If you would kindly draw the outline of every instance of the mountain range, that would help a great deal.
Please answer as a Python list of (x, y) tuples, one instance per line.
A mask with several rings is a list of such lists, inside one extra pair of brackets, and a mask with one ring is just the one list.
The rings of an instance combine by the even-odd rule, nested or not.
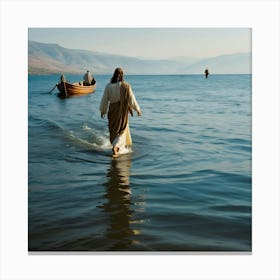
[(205, 58), (179, 57), (161, 60), (145, 59), (138, 58), (91, 51), (65, 48), (57, 44), (49, 44), (32, 41), (28, 41), (28, 74), (50, 74), (67, 73), (80, 74), (88, 70), (95, 74), (112, 74), (113, 70), (118, 67), (122, 67), (127, 74), (199, 74), (204, 73), (205, 68), (208, 68), (210, 73), (215, 74), (247, 74), (251, 73), (251, 53), (238, 53)]

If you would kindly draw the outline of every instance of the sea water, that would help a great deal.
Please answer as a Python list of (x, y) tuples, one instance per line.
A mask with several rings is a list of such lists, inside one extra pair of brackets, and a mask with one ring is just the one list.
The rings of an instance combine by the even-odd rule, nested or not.
[[(107, 120), (100, 117), (99, 106), (106, 83), (110, 80), (110, 75), (96, 75), (97, 88), (95, 93), (85, 96), (60, 99), (57, 95), (57, 90), (48, 93), (59, 80), (59, 75), (29, 76), (28, 85), (28, 244), (29, 251), (198, 251), (222, 252), (227, 251), (251, 251), (252, 239), (252, 174), (251, 170), (252, 146), (251, 75), (211, 75), (207, 80), (203, 75), (125, 76), (126, 80), (130, 83), (143, 114), (140, 118), (135, 114), (129, 121), (133, 144), (131, 153), (112, 159)], [(70, 82), (80, 81), (83, 77), (76, 75), (65, 75)]]

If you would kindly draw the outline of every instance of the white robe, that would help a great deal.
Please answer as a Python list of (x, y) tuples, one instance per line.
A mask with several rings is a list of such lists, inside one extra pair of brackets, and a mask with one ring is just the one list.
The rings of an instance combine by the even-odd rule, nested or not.
[[(100, 110), (102, 114), (107, 114), (108, 109), (110, 103), (115, 103), (120, 101), (120, 90), (121, 82), (117, 82), (119, 83), (108, 83), (105, 88), (104, 92), (100, 105)], [(129, 124), (127, 124), (127, 127), (125, 132), (120, 135), (119, 135), (114, 139), (112, 144), (113, 146), (117, 146), (119, 149), (119, 153), (125, 153), (127, 150), (127, 146), (131, 146), (132, 145), (132, 141), (129, 128)], [(130, 95), (129, 104), (135, 111), (140, 111), (140, 108), (137, 102), (133, 92), (131, 88), (131, 86), (129, 86)]]
[[(120, 101), (120, 88), (121, 82), (117, 82), (119, 83), (108, 83), (105, 88), (104, 92), (100, 105), (100, 111), (104, 114), (106, 114), (110, 103), (115, 103)], [(140, 111), (140, 108), (136, 100), (133, 92), (131, 88), (131, 86), (129, 86), (130, 96), (129, 105), (136, 111)]]

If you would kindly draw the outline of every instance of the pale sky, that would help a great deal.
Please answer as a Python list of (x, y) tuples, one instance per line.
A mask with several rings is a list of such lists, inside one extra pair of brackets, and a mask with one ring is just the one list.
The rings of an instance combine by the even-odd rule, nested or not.
[(149, 58), (160, 59), (178, 57), (195, 57), (202, 58), (244, 52), (251, 52), (251, 29), (247, 28), (29, 28), (28, 39), (34, 41), (46, 43), (56, 43), (66, 48), (75, 49), (81, 49), (108, 53), (143, 58)]

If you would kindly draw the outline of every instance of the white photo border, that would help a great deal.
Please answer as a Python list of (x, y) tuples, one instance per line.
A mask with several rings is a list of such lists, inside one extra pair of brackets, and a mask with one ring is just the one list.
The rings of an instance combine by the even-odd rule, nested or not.
[[(1, 183), (0, 204), (1, 232), (0, 279), (27, 279), (31, 280), (48, 279), (125, 279), (213, 279), (217, 280), (238, 279), (280, 279), (279, 228), (279, 169), (279, 91), (279, 4), (278, 0), (211, 1), (145, 1), (27, 1), (1, 0), (1, 7), (1, 163)], [(28, 73), (27, 68), (28, 28), (35, 27), (219, 27), (239, 27), (252, 28), (252, 58), (253, 69), (252, 73), (253, 83), (252, 91), (253, 127), (253, 253), (248, 255), (230, 254), (146, 254), (142, 255), (104, 254), (60, 254), (40, 255), (28, 254), (28, 222), (27, 218), (28, 166)], [(16, 76), (16, 86), (11, 87), (14, 82)]]

